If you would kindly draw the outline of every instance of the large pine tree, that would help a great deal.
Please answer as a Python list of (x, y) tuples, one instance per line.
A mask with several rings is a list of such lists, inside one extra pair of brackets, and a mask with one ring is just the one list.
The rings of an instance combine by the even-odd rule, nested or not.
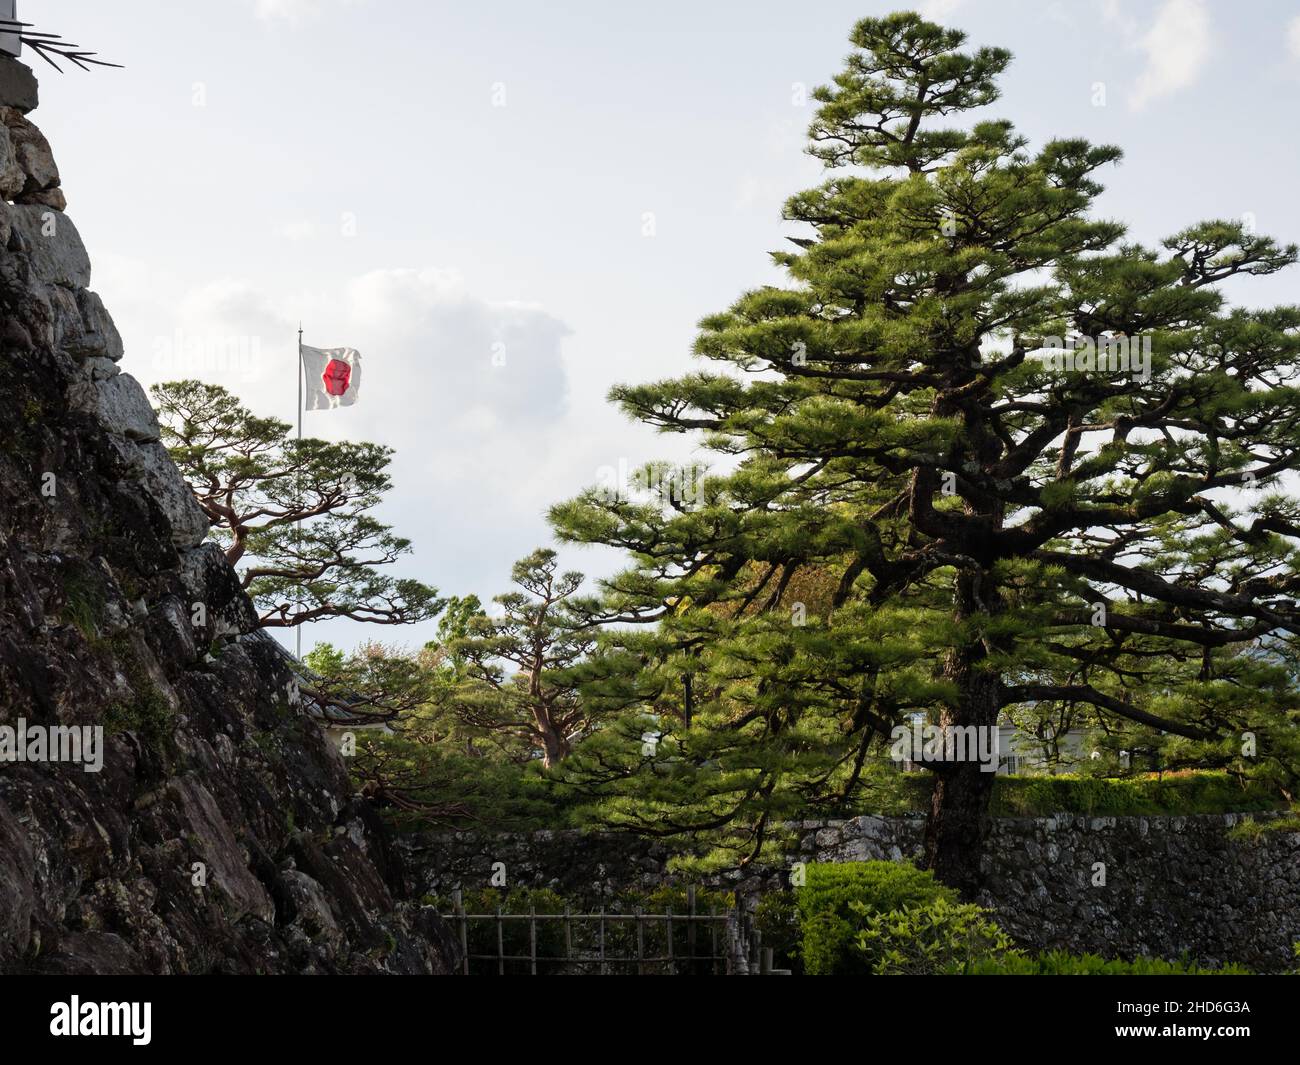
[[(1220, 288), (1228, 278), (1277, 272), (1297, 254), (1235, 221), (1197, 223), (1152, 249), (1127, 240), (1122, 224), (1091, 217), (1098, 172), (1121, 152), (1070, 138), (1032, 149), (1007, 121), (960, 122), (961, 113), (992, 104), (1010, 53), (998, 48), (963, 51), (965, 35), (904, 13), (858, 22), (845, 69), (818, 94), (810, 148), (831, 171), (827, 182), (788, 201), (786, 219), (803, 225), (794, 250), (775, 254), (790, 284), (753, 291), (702, 323), (695, 353), (718, 369), (612, 391), (624, 411), (667, 432), (696, 434), (730, 463), (688, 498), (671, 477), (658, 499), (625, 499), (595, 488), (552, 511), (560, 538), (627, 548), (633, 565), (607, 583), (608, 610), (625, 621), (657, 621), (646, 706), (666, 723), (661, 740), (619, 768), (598, 751), (595, 765), (620, 790), (622, 823), (677, 832), (735, 825), (757, 847), (769, 822), (827, 793), (851, 794), (871, 748), (913, 712), (942, 725), (994, 727), (1009, 711), (1079, 709), (1081, 723), (1125, 737), (1144, 729), (1179, 764), (1246, 765), (1243, 754), (1284, 760), (1290, 779), (1296, 706), (1290, 643), (1300, 631), (1295, 548), (1300, 512), (1286, 477), (1300, 466), (1300, 308), (1229, 309)], [(973, 761), (935, 762), (926, 857), (941, 878), (968, 891), (977, 887), (993, 777)], [(811, 608), (794, 594), (809, 575), (832, 584), (825, 609)]]

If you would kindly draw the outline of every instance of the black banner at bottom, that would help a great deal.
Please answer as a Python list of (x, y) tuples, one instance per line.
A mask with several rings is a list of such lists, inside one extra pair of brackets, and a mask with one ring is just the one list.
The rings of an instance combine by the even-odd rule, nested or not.
[[(635, 986), (623, 979), (588, 980), (575, 1000), (572, 984), (551, 979), (490, 990), (480, 980), (459, 978), (299, 977), (13, 977), (2, 980), (4, 1031), (0, 1044), (8, 1060), (19, 1049), (95, 1054), (112, 1045), (132, 1053), (254, 1051), (289, 1045), (296, 1052), (382, 1051), (391, 1039), (426, 1038), (432, 1025), (454, 1040), (461, 1025), (470, 1026), (497, 1051), (514, 1039), (531, 1047), (539, 1031), (572, 1026), (571, 1039), (625, 1020), (635, 1031), (665, 1023), (684, 1006), (695, 1014), (692, 1041), (703, 1031), (715, 1031), (718, 1044), (732, 1049), (759, 1039), (773, 1050), (786, 1039), (807, 1041), (812, 1016), (888, 1039), (893, 1028), (901, 1041), (928, 1051), (982, 1047), (1043, 1037), (1077, 1051), (1129, 1042), (1182, 1052), (1197, 1043), (1229, 1054), (1234, 1043), (1286, 1038), (1294, 1023), (1296, 985), (1284, 977), (1193, 978), (1161, 977), (932, 977), (748, 982), (731, 981), (689, 994)], [(760, 1029), (736, 1023), (745, 1017), (764, 1018)], [(666, 1000), (680, 1003), (663, 1016), (658, 1004)]]

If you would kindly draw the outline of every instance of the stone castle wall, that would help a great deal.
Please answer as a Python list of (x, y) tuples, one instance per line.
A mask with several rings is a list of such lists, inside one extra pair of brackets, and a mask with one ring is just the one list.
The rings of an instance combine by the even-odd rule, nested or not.
[[(1227, 814), (1174, 817), (1094, 817), (1079, 815), (995, 820), (986, 858), (986, 889), (978, 901), (996, 912), (1000, 925), (1030, 949), (1064, 949), (1124, 958), (1144, 956), (1174, 959), (1185, 953), (1211, 965), (1234, 961), (1259, 971), (1281, 971), (1295, 966), (1291, 945), (1300, 939), (1300, 832), (1276, 832), (1241, 840), (1230, 834), (1246, 815)], [(508, 885), (550, 888), (595, 906), (626, 888), (646, 889), (681, 880), (665, 870), (672, 853), (664, 844), (619, 834), (554, 831), (487, 836), (473, 833), (425, 833), (400, 838), (415, 892), (446, 896), (454, 888), (488, 887), (494, 863), (503, 862)], [(921, 817), (864, 817), (849, 820), (801, 822), (787, 863), (912, 859), (920, 854), (923, 826)], [(743, 876), (735, 872), (702, 882), (707, 886), (735, 888), (750, 896), (783, 887), (789, 868), (770, 868)]]

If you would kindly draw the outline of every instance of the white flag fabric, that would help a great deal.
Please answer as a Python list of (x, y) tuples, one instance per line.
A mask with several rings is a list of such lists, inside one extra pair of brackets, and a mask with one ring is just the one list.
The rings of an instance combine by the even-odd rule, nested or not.
[(305, 410), (325, 410), (352, 405), (357, 401), (361, 380), (361, 355), (353, 348), (320, 349), (302, 345), (301, 351), (305, 380)]

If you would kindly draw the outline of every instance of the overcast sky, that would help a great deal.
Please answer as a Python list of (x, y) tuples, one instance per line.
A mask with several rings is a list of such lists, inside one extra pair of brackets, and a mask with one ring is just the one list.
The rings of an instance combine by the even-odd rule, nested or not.
[[(404, 571), (454, 594), (503, 592), (512, 561), (547, 541), (546, 506), (598, 481), (601, 468), (683, 455), (681, 442), (628, 423), (603, 400), (610, 385), (685, 373), (696, 322), (754, 286), (780, 281), (766, 254), (783, 245), (782, 200), (821, 179), (819, 165), (802, 152), (812, 109), (802, 93), (839, 69), (853, 21), (900, 6), (859, 0), (658, 0), (652, 6), (586, 2), (359, 0), (19, 0), (19, 16), (127, 65), (123, 70), (58, 75), (27, 55), (41, 80), (40, 124), (54, 145), (72, 215), (89, 246), (100, 291), (127, 342), (123, 368), (145, 383), (192, 375), (228, 385), (259, 413), (294, 418), (296, 326), (301, 318), (309, 345), (357, 347), (364, 355), (364, 390), (355, 408), (306, 414), (308, 434), (375, 440), (396, 447), (395, 488), (384, 515), (416, 548)], [(1150, 242), (1203, 218), (1252, 216), (1260, 231), (1300, 241), (1296, 134), (1300, 100), (1300, 3), (1264, 0), (1233, 4), (1189, 0), (931, 0), (924, 12), (1016, 54), (995, 108), (1034, 140), (1075, 135), (1122, 146), (1126, 160), (1109, 174), (1101, 209)], [(434, 626), (402, 631), (336, 623), (313, 627), (304, 638), (350, 645), (371, 635), (418, 646)], [(1294, 302), (1300, 271), (1251, 284), (1250, 302)], [(585, 572), (607, 572), (610, 556), (570, 548), (564, 558)], [(196, 364), (174, 357), (196, 344), (213, 353)]]

